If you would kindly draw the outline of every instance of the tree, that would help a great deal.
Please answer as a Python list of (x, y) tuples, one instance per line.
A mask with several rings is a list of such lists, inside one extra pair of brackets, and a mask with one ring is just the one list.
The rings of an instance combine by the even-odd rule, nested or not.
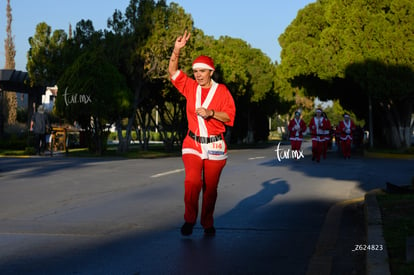
[(378, 121), (385, 123), (386, 145), (398, 148), (410, 146), (410, 134), (413, 128), (411, 117), (413, 112), (414, 96), (414, 90), (412, 86), (412, 77), (414, 69), (414, 41), (413, 37), (414, 27), (414, 2), (407, 0), (388, 0), (367, 2), (362, 0), (345, 1), (341, 0), (326, 0), (310, 4), (298, 12), (297, 17), (278, 39), (282, 47), (281, 62), (283, 74), (293, 85), (305, 87), (309, 93), (325, 98), (338, 98), (344, 106), (368, 118), (368, 99), (371, 99)]
[[(7, 23), (6, 30), (7, 36), (5, 40), (5, 69), (15, 69), (15, 58), (16, 52), (14, 42), (14, 38), (12, 34), (12, 10), (10, 4), (10, 0), (7, 0)], [(16, 123), (17, 117), (17, 96), (15, 91), (6, 91), (2, 92), (5, 97), (5, 102), (2, 102), (1, 118), (2, 122), (0, 124), (3, 125), (3, 118), (5, 114), (7, 117), (7, 124), (11, 125)]]
[[(162, 120), (170, 116), (169, 111), (178, 109), (164, 107), (166, 103), (164, 95), (168, 94), (169, 87), (165, 88), (167, 76), (168, 59), (172, 50), (173, 43), (178, 34), (182, 34), (182, 28), (192, 29), (192, 22), (191, 17), (187, 15), (173, 2), (168, 8), (164, 1), (155, 2), (151, 0), (131, 0), (123, 15), (120, 11), (116, 11), (108, 22), (111, 32), (106, 34), (106, 38), (117, 43), (111, 43), (114, 47), (113, 52), (120, 70), (127, 80), (128, 85), (133, 94), (133, 98), (126, 128), (126, 136), (122, 135), (120, 119), (117, 126), (120, 143), (120, 150), (124, 151), (128, 149), (132, 127), (137, 120), (141, 129), (146, 130), (151, 120), (145, 118), (157, 105)], [(166, 120), (162, 125), (167, 126)], [(147, 144), (143, 143), (145, 149)]]
[[(139, 51), (144, 61), (144, 69), (149, 88), (144, 100), (139, 107), (138, 118), (140, 125), (146, 126), (144, 118), (146, 113), (148, 118), (153, 118), (151, 111), (156, 109), (159, 114), (160, 121), (158, 129), (167, 150), (171, 150), (175, 142), (179, 143), (184, 139), (187, 129), (185, 118), (185, 100), (176, 90), (171, 84), (169, 80), (168, 69), (169, 58), (172, 52), (175, 40), (177, 36), (182, 35), (183, 29), (189, 29), (194, 35), (200, 31), (193, 28), (193, 23), (191, 15), (185, 13), (184, 9), (172, 2), (168, 7), (164, 1), (159, 1), (156, 6), (153, 13), (153, 30), (145, 44)], [(180, 55), (180, 65), (186, 65), (191, 64), (191, 55), (193, 47), (190, 42), (188, 46)], [(156, 124), (152, 119), (151, 123)]]
[(279, 101), (277, 93), (274, 90), (273, 81), (276, 71), (276, 66), (271, 61), (261, 50), (252, 48), (249, 44), (242, 40), (226, 36), (222, 36), (217, 40), (213, 40), (203, 37), (197, 38), (195, 49), (197, 49), (193, 57), (200, 54), (206, 54), (211, 56), (215, 60), (219, 82), (225, 83), (233, 95), (236, 105), (236, 118), (234, 127), (232, 131), (240, 140), (243, 139), (249, 143), (259, 140), (266, 140), (268, 136), (268, 117), (276, 110)]
[(106, 128), (120, 117), (124, 116), (129, 108), (130, 100), (127, 86), (124, 77), (119, 73), (118, 69), (109, 62), (102, 48), (95, 48), (84, 53), (76, 59), (74, 63), (70, 66), (60, 78), (58, 84), (60, 91), (56, 100), (56, 111), (62, 117), (71, 122), (77, 121), (83, 129), (85, 129), (90, 137), (89, 144), (90, 150), (100, 155), (105, 149), (107, 134)]
[(30, 50), (29, 48), (28, 55), (27, 68), (31, 83), (32, 86), (52, 86), (56, 84), (58, 79), (65, 69), (62, 63), (63, 57), (63, 50), (67, 41), (67, 34), (62, 30), (56, 30), (52, 32), (51, 27), (44, 22), (37, 24), (35, 35), (29, 38)]

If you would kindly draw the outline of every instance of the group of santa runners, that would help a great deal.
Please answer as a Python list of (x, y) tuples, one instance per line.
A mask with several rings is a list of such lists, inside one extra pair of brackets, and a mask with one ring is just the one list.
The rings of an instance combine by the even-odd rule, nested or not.
[[(321, 108), (315, 110), (315, 115), (307, 125), (303, 119), (302, 120), (300, 111), (295, 111), (295, 116), (289, 123), (288, 128), (292, 151), (300, 151), (304, 135), (308, 130), (310, 134), (312, 142), (312, 161), (320, 162), (321, 157), (326, 159), (328, 147), (332, 139), (333, 128), (330, 121)], [(338, 143), (342, 154), (345, 159), (349, 159), (351, 156), (351, 148), (353, 137), (353, 132), (356, 128), (354, 123), (350, 118), (349, 114), (345, 113), (342, 121), (340, 121), (335, 130), (335, 135), (339, 142)]]

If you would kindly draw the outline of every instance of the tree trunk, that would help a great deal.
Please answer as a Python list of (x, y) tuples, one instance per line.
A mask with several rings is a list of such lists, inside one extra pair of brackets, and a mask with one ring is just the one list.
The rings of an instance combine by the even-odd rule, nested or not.
[(412, 126), (411, 124), (413, 107), (411, 102), (407, 100), (408, 101), (399, 102), (395, 104), (391, 104), (385, 105), (389, 108), (385, 108), (384, 115), (385, 116), (384, 123), (387, 125), (383, 128), (389, 130), (384, 132), (388, 145), (392, 148), (398, 149), (407, 148), (411, 147), (411, 130)]
[(248, 123), (247, 132), (246, 143), (250, 144), (254, 143), (254, 120), (252, 114), (250, 110), (250, 107), (248, 107), (248, 117), (247, 121)]
[(126, 152), (127, 152), (128, 148), (128, 143), (126, 139), (126, 138), (123, 137), (122, 128), (120, 119), (119, 118), (116, 122), (116, 128), (118, 140), (118, 146), (117, 150), (119, 153)]
[(17, 121), (17, 97), (16, 92), (6, 92), (7, 106), (7, 112), (8, 110), (7, 119), (7, 124), (10, 125), (14, 125)]
[[(121, 136), (118, 131), (118, 137), (119, 141), (118, 150), (120, 152), (128, 152), (129, 150), (129, 144), (131, 140), (131, 134), (133, 122), (135, 121), (136, 117), (136, 113), (140, 101), (140, 97), (142, 88), (142, 81), (140, 81), (135, 88), (134, 93), (134, 98), (133, 103), (131, 109), (132, 111), (128, 119), (128, 123), (126, 128), (126, 132), (125, 139), (122, 134), (121, 132)], [(119, 124), (120, 126), (120, 121)]]

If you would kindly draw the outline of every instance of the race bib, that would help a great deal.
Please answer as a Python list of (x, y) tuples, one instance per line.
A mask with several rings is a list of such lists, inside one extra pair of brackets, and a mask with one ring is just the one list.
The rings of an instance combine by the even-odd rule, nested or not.
[(224, 155), (225, 153), (226, 144), (225, 144), (224, 140), (218, 140), (220, 141), (211, 142), (213, 143), (208, 143), (208, 154), (215, 155)]

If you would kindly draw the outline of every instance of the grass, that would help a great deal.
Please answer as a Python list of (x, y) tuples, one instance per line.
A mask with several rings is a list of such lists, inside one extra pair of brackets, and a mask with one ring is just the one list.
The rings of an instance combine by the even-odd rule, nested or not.
[(407, 237), (414, 237), (414, 194), (391, 194), (383, 192), (376, 195), (382, 214), (384, 238), (388, 249), (391, 274), (414, 274), (414, 261), (406, 262), (406, 241)]
[(0, 156), (25, 156), (27, 155), (24, 150), (9, 150), (1, 149), (0, 152)]
[[(117, 145), (109, 145), (106, 151), (100, 156), (96, 154), (89, 152), (87, 148), (81, 148), (69, 149), (66, 156), (71, 157), (115, 157), (132, 158), (130, 159), (139, 158), (158, 158), (176, 156), (181, 156), (181, 148), (175, 147), (170, 151), (166, 151), (162, 144), (150, 144), (148, 150), (142, 150), (139, 145), (131, 145), (129, 152), (123, 153), (117, 152)], [(0, 156), (29, 157), (27, 156), (34, 155), (34, 149), (30, 153), (26, 147), (26, 150), (16, 150), (0, 149)], [(48, 157), (49, 153), (47, 150), (44, 154)]]

